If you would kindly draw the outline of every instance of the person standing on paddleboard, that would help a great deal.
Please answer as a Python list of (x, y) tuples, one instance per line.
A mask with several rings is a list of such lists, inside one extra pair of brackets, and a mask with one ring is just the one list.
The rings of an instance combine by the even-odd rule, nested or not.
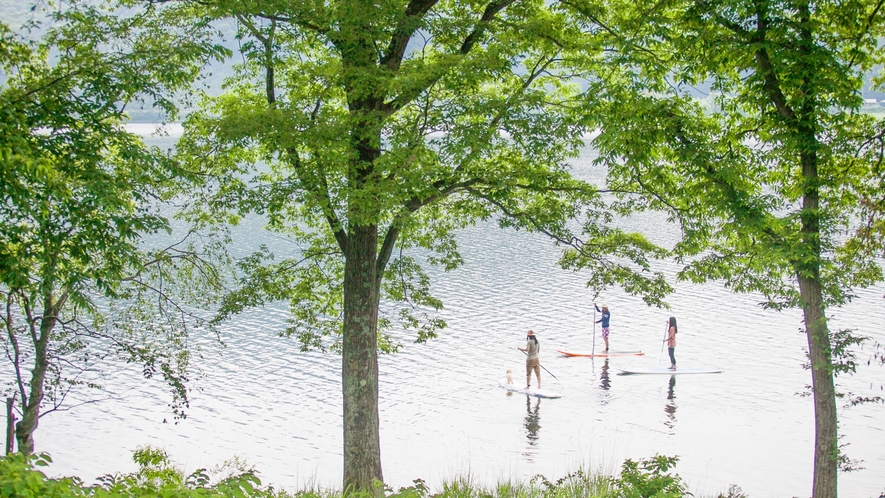
[(538, 389), (541, 388), (539, 353), (540, 345), (532, 329), (527, 332), (527, 342), (525, 348), (517, 348), (522, 351), (523, 351), (527, 354), (526, 363), (526, 370), (527, 384), (526, 389), (529, 389), (531, 385), (531, 375), (533, 370), (536, 375), (538, 383)]
[(676, 321), (675, 317), (670, 317), (668, 321), (668, 325), (669, 325), (667, 338), (663, 341), (667, 343), (669, 356), (671, 363), (670, 369), (675, 371), (676, 367), (676, 362), (674, 353), (676, 345), (676, 335), (678, 330)]
[(594, 301), (594, 306), (597, 311), (602, 313), (601, 317), (602, 318), (595, 323), (601, 323), (602, 332), (602, 336), (605, 344), (605, 348), (604, 352), (608, 353), (609, 347), (609, 340), (608, 340), (610, 332), (610, 317), (611, 315), (607, 304), (603, 304), (601, 311)]

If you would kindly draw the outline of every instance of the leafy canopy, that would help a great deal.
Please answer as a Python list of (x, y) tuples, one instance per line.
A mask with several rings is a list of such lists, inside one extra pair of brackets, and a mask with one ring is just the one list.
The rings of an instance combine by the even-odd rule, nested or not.
[[(379, 235), (374, 253), (382, 282), (381, 329), (397, 326), (416, 330), (416, 341), (430, 339), (444, 323), (432, 313), (443, 305), (431, 295), (425, 264), (439, 264), (449, 271), (462, 263), (454, 233), (481, 220), (496, 218), (501, 226), (545, 233), (574, 252), (562, 263), (568, 268), (590, 267), (596, 289), (619, 283), (657, 305), (669, 287), (649, 269), (648, 254), (663, 254), (640, 236), (601, 226), (593, 233), (600, 243), (583, 245), (569, 220), (587, 215), (592, 227), (610, 222), (596, 187), (573, 177), (567, 160), (577, 155), (586, 127), (578, 118), (580, 86), (563, 71), (564, 43), (579, 44), (580, 30), (555, 5), (533, 0), (516, 2), (344, 2), (304, 4), (254, 3), (248, 6), (210, 2), (203, 4), (207, 17), (236, 20), (244, 59), (222, 96), (205, 100), (201, 111), (188, 117), (178, 150), (181, 158), (211, 178), (188, 215), (199, 224), (236, 223), (250, 213), (266, 218), (268, 228), (292, 241), (291, 249), (272, 252), (266, 247), (241, 261), (242, 278), (236, 291), (227, 296), (218, 319), (271, 300), (288, 300), (293, 315), (285, 334), (297, 336), (304, 348), (336, 346), (342, 327), (343, 282), (348, 235), (356, 226), (377, 227)], [(397, 340), (382, 333), (379, 343), (384, 350), (397, 349)]]

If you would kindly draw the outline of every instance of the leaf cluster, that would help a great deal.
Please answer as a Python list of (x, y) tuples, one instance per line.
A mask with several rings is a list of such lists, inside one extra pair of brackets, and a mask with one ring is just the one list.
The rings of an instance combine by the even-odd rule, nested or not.
[(164, 451), (149, 446), (134, 451), (133, 460), (138, 466), (138, 470), (132, 473), (101, 476), (96, 485), (86, 486), (79, 477), (52, 479), (38, 469), (47, 467), (52, 461), (47, 454), (32, 455), (12, 454), (0, 459), (0, 496), (28, 498), (32, 497), (65, 498), (85, 497), (100, 498), (125, 498), (148, 497), (177, 498), (268, 498), (288, 496), (269, 487), (261, 487), (261, 483), (253, 470), (246, 470), (215, 482), (205, 469), (199, 469), (188, 476), (172, 464)]
[(661, 455), (656, 455), (638, 462), (628, 459), (623, 463), (619, 476), (613, 482), (614, 496), (621, 498), (672, 498), (688, 496), (693, 496), (687, 489), (679, 476), (668, 472), (678, 462), (678, 457), (669, 457)]
[[(805, 14), (785, 3), (677, 1), (625, 8), (601, 19), (610, 29), (610, 46), (619, 47), (620, 63), (605, 80), (594, 82), (585, 102), (588, 119), (602, 132), (594, 142), (600, 152), (598, 162), (609, 169), (609, 183), (624, 213), (648, 209), (666, 211), (677, 235), (672, 249), (685, 265), (680, 277), (691, 281), (720, 280), (737, 292), (762, 292), (769, 307), (780, 309), (801, 305), (794, 283), (797, 276), (819, 267), (826, 306), (840, 306), (853, 297), (853, 288), (866, 287), (882, 280), (881, 198), (882, 175), (879, 139), (881, 123), (858, 112), (863, 75), (883, 54), (875, 39), (882, 29), (875, 2), (813, 2)], [(692, 94), (700, 83), (711, 88), (705, 107)], [(818, 171), (813, 180), (803, 174), (803, 167), (813, 156)], [(814, 208), (803, 205), (803, 200), (813, 190), (820, 200)], [(809, 219), (819, 229), (813, 237), (808, 234)]]

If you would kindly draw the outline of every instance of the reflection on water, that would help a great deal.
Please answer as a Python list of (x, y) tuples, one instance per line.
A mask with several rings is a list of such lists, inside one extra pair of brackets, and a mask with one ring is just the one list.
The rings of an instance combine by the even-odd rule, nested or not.
[(668, 419), (665, 423), (666, 426), (671, 429), (675, 429), (675, 424), (676, 420), (675, 416), (676, 408), (674, 387), (676, 382), (676, 375), (670, 375), (667, 398), (669, 400), (664, 409)]
[(527, 450), (524, 454), (529, 457), (531, 462), (531, 457), (534, 453), (532, 449), (538, 445), (540, 425), (539, 408), (541, 400), (540, 398), (535, 398), (534, 407), (532, 404), (532, 396), (526, 396), (526, 415), (524, 420), (524, 424), (526, 431), (526, 437), (528, 441), (528, 446)]
[(605, 358), (600, 370), (599, 383), (598, 385), (600, 389), (599, 391), (600, 404), (604, 406), (609, 404), (613, 399), (613, 395), (611, 390), (611, 376), (609, 364), (609, 359)]
[(604, 390), (609, 390), (611, 385), (609, 371), (609, 359), (605, 358), (604, 362), (601, 368), (600, 379), (600, 387)]

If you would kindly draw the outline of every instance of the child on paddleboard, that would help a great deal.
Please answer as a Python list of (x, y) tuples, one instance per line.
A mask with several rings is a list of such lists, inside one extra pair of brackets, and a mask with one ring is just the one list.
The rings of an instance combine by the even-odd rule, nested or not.
[(670, 369), (675, 371), (676, 367), (676, 362), (674, 353), (676, 345), (676, 335), (678, 330), (676, 321), (675, 317), (670, 317), (668, 321), (668, 331), (667, 338), (663, 341), (667, 343), (669, 356), (671, 363)]
[(526, 389), (531, 388), (531, 374), (533, 370), (536, 374), (539, 390), (541, 387), (539, 351), (540, 346), (538, 341), (534, 334), (533, 330), (528, 330), (527, 335), (527, 342), (525, 348), (517, 348), (527, 353), (526, 363), (526, 370), (527, 384)]
[(601, 311), (594, 301), (594, 306), (597, 311), (602, 313), (601, 317), (602, 318), (595, 323), (601, 323), (602, 331), (602, 336), (605, 344), (605, 348), (604, 352), (608, 353), (609, 347), (609, 342), (608, 338), (610, 333), (610, 317), (611, 315), (607, 304), (603, 304)]

